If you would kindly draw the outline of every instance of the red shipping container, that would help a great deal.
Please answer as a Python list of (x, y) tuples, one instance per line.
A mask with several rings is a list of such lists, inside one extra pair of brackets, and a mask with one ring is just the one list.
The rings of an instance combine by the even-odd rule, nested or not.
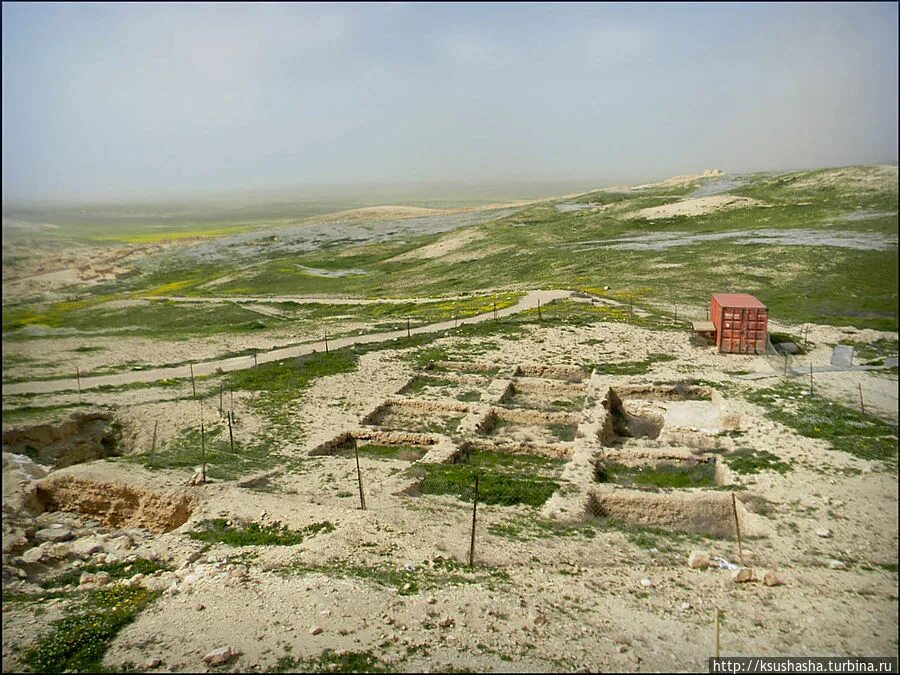
[(716, 328), (716, 343), (720, 352), (733, 353), (749, 353), (760, 354), (765, 353), (767, 340), (767, 307), (754, 296), (747, 294), (732, 294), (718, 293), (712, 295), (710, 306), (710, 318)]

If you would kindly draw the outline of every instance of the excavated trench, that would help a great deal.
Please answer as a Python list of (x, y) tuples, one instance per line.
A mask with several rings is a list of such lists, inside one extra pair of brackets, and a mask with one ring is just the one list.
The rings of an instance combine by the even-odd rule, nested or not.
[(580, 383), (589, 375), (582, 367), (566, 366), (523, 365), (519, 365), (514, 372), (514, 377), (525, 377), (551, 379), (571, 383)]
[[(592, 492), (588, 497), (586, 508), (586, 516), (606, 522), (631, 524), (635, 526), (674, 530), (721, 537), (734, 537), (736, 532), (731, 495), (723, 492), (695, 493), (648, 493), (629, 490)], [(739, 500), (736, 505), (740, 516), (742, 531), (748, 513)]]
[(505, 441), (515, 443), (550, 444), (558, 442), (569, 442), (575, 439), (579, 417), (570, 413), (554, 412), (520, 409), (493, 408), (478, 425), (476, 430), (481, 435), (490, 437), (497, 441)]
[(178, 491), (156, 492), (139, 487), (115, 482), (101, 481), (73, 475), (51, 476), (37, 483), (36, 496), (42, 511), (60, 511), (80, 513), (113, 528), (141, 527), (157, 534), (168, 532), (184, 524), (191, 516), (193, 501), (190, 495)]
[(612, 456), (599, 459), (594, 462), (594, 482), (615, 485), (649, 491), (658, 491), (662, 489), (715, 488), (721, 484), (721, 476), (716, 457), (696, 458), (672, 457), (660, 460), (646, 460)]
[(545, 411), (571, 411), (580, 410), (584, 407), (585, 397), (585, 386), (562, 383), (549, 383), (532, 381), (522, 378), (517, 378), (509, 384), (497, 403), (506, 407)]
[(434, 436), (420, 433), (396, 431), (362, 430), (361, 431), (345, 432), (309, 451), (309, 456), (354, 456), (354, 449), (360, 449), (362, 456), (366, 455), (368, 450), (377, 449), (380, 456), (405, 461), (415, 461), (424, 456), (437, 441)]
[(78, 413), (73, 415), (66, 421), (56, 424), (43, 424), (9, 429), (3, 433), (3, 451), (27, 456), (37, 463), (57, 469), (98, 459), (120, 455), (121, 428), (110, 413), (99, 412), (97, 413)]

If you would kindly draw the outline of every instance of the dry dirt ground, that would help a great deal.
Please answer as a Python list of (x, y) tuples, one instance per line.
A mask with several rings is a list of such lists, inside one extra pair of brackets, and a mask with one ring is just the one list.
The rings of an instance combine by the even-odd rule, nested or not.
[[(189, 487), (192, 470), (151, 472), (134, 463), (95, 461), (53, 471), (46, 477), (23, 459), (4, 454), (4, 590), (31, 591), (51, 573), (102, 557), (108, 562), (136, 555), (166, 561), (172, 570), (133, 581), (163, 593), (114, 639), (102, 662), (113, 669), (128, 663), (161, 672), (260, 671), (319, 660), (326, 648), (341, 654), (366, 653), (383, 667), (406, 672), (462, 670), (508, 672), (705, 670), (714, 649), (714, 611), (722, 609), (721, 651), (729, 655), (897, 655), (897, 470), (830, 449), (828, 442), (806, 438), (765, 417), (762, 409), (734, 392), (734, 371), (770, 372), (770, 379), (742, 382), (747, 388), (773, 386), (779, 377), (766, 357), (721, 354), (692, 344), (684, 331), (648, 331), (624, 323), (574, 328), (537, 328), (521, 338), (469, 338), (467, 348), (481, 351), (470, 359), (510, 372), (520, 365), (614, 364), (666, 353), (676, 357), (641, 375), (604, 375), (602, 381), (634, 386), (701, 379), (721, 394), (723, 410), (740, 437), (715, 437), (723, 453), (742, 445), (769, 451), (792, 466), (785, 474), (768, 471), (730, 478), (756, 535), (743, 541), (743, 558), (760, 579), (763, 570), (775, 570), (784, 584), (736, 583), (727, 569), (691, 569), (686, 562), (695, 549), (737, 562), (738, 546), (732, 538), (690, 538), (673, 530), (637, 532), (590, 521), (588, 510), (563, 516), (574, 529), (553, 528), (538, 510), (527, 506), (479, 506), (474, 569), (466, 569), (472, 521), (471, 505), (450, 496), (397, 494), (409, 462), (362, 457), (367, 509), (359, 509), (355, 462), (343, 455), (308, 456), (312, 449), (359, 424), (380, 403), (395, 396), (416, 373), (400, 349), (362, 355), (357, 372), (319, 378), (292, 412), (299, 434), (282, 449), (298, 462), (259, 481), (215, 481)], [(196, 424), (196, 403), (165, 400), (180, 388), (92, 395), (113, 407), (129, 449), (147, 450), (156, 421), (160, 448), (179, 430)], [(327, 521), (335, 527), (292, 546), (207, 546), (186, 536), (201, 521), (215, 517), (300, 528)], [(66, 601), (3, 604), (3, 671), (22, 671), (21, 649), (51, 630), (50, 622), (66, 614)], [(864, 382), (872, 411), (897, 422), (897, 376), (856, 372), (819, 375), (822, 391), (844, 403), (859, 381)], [(251, 442), (267, 422), (255, 416), (247, 393), (235, 398), (238, 447)], [(76, 536), (71, 542), (34, 546), (35, 530), (61, 524)], [(53, 510), (41, 514), (27, 510), (36, 484), (53, 495)], [(239, 653), (217, 668), (206, 664), (203, 656), (224, 645)], [(810, 339), (823, 345), (844, 335), (840, 329), (813, 326)], [(403, 574), (399, 582), (379, 583), (374, 571)], [(72, 400), (72, 392), (43, 398), (45, 405)], [(892, 335), (852, 331), (856, 340)], [(445, 337), (434, 345), (458, 346), (459, 338)], [(829, 355), (815, 350), (809, 358), (825, 364)], [(205, 418), (222, 425), (210, 403)], [(601, 408), (589, 399), (582, 416)], [(462, 567), (448, 574), (445, 558)], [(553, 378), (533, 378), (555, 387)]]

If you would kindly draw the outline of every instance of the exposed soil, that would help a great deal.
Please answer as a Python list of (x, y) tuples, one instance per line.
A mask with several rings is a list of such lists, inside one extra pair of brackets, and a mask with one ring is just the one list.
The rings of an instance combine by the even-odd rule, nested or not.
[(3, 431), (3, 452), (27, 455), (42, 464), (56, 468), (62, 468), (70, 465), (103, 458), (123, 453), (120, 447), (121, 432), (110, 413), (86, 413), (77, 413), (68, 420), (59, 424), (45, 424), (8, 428)]
[(623, 216), (627, 219), (633, 219), (660, 220), (680, 216), (686, 216), (690, 217), (708, 214), (730, 209), (764, 206), (762, 202), (751, 198), (732, 195), (723, 194), (710, 196), (687, 198), (673, 203), (660, 206), (645, 208)]
[[(166, 519), (179, 495), (190, 494), (188, 521), (166, 533), (137, 535), (131, 554), (157, 554), (178, 569), (143, 582), (168, 591), (114, 640), (104, 662), (110, 666), (161, 658), (160, 671), (203, 671), (202, 655), (227, 643), (242, 651), (224, 670), (268, 669), (284, 654), (316, 659), (324, 648), (368, 652), (402, 670), (443, 667), (505, 670), (512, 660), (517, 670), (623, 670), (702, 669), (711, 650), (711, 615), (716, 606), (727, 610), (722, 649), (747, 654), (891, 654), (896, 652), (896, 572), (884, 568), (897, 560), (896, 477), (873, 464), (828, 449), (826, 443), (804, 438), (765, 418), (759, 407), (723, 394), (721, 417), (739, 420), (740, 437), (715, 439), (725, 452), (740, 445), (769, 450), (794, 465), (790, 472), (724, 476), (737, 490), (745, 561), (756, 569), (777, 568), (786, 585), (734, 584), (726, 570), (691, 570), (685, 563), (694, 547), (736, 562), (729, 492), (702, 491), (696, 495), (596, 490), (590, 459), (603, 450), (600, 421), (585, 416), (561, 477), (577, 487), (574, 501), (553, 497), (539, 513), (527, 507), (479, 506), (475, 572), (487, 579), (473, 584), (426, 586), (424, 573), (439, 555), (466, 562), (472, 509), (453, 496), (404, 496), (412, 481), (402, 475), (403, 462), (360, 456), (368, 510), (360, 511), (354, 460), (331, 454), (310, 457), (303, 471), (257, 479), (184, 487), (192, 470), (150, 472), (132, 464), (93, 462), (55, 471), (40, 484), (58, 485), (58, 508), (108, 511), (114, 501), (118, 522), (165, 529), (179, 520)], [(538, 378), (517, 377), (518, 384), (565, 387), (570, 368), (575, 344), (588, 361), (636, 360), (665, 350), (679, 359), (656, 364), (649, 375), (613, 379), (625, 400), (664, 406), (702, 398), (710, 387), (678, 387), (689, 363), (692, 377), (728, 384), (727, 370), (771, 368), (765, 356), (725, 355), (690, 345), (688, 334), (649, 332), (620, 323), (568, 330), (540, 327), (525, 339), (492, 338), (499, 347), (479, 373), (493, 368), (498, 379), (538, 360), (555, 369)], [(348, 430), (356, 437), (361, 420), (383, 401), (390, 400), (415, 374), (397, 351), (365, 354), (357, 372), (318, 379), (294, 413), (306, 430), (303, 455)], [(216, 544), (205, 552), (184, 534), (198, 523), (223, 513), (233, 521), (280, 522), (294, 529), (328, 520), (336, 529), (292, 547), (257, 547), (252, 558), (235, 558), (246, 551)], [(562, 522), (596, 507), (601, 518), (671, 525), (644, 544), (616, 528), (599, 525), (593, 538), (542, 533), (518, 539), (497, 528), (525, 528), (562, 507)], [(155, 417), (173, 429), (196, 421), (196, 402), (140, 402), (151, 392), (131, 391), (116, 414), (141, 447), (147, 447)], [(657, 439), (627, 439), (641, 444), (608, 449), (640, 458), (694, 456), (687, 442), (672, 446), (663, 438), (712, 438), (702, 432), (669, 428), (665, 423)], [(11, 646), (26, 644), (39, 632), (32, 613), (23, 607), (4, 613), (4, 670), (21, 670)], [(398, 571), (410, 565), (424, 590), (410, 593), (357, 576), (336, 576), (337, 562)], [(433, 435), (372, 429), (369, 443), (415, 443), (430, 449), (419, 461), (450, 461), (455, 449)], [(43, 577), (39, 567), (17, 564), (15, 552), (5, 561), (28, 576), (3, 582), (27, 589)], [(243, 443), (262, 423), (237, 397)], [(718, 532), (724, 539), (682, 540), (674, 532)], [(868, 373), (833, 373), (833, 378), (865, 376), (874, 383), (881, 379)], [(49, 511), (39, 518), (67, 521), (64, 511)], [(812, 340), (832, 339), (837, 330), (823, 328)], [(314, 570), (285, 573), (284, 567), (302, 563)], [(849, 569), (830, 569), (831, 558), (843, 560)], [(74, 394), (55, 394), (46, 401), (65, 401)], [(814, 531), (827, 526), (832, 536), (822, 539)], [(597, 383), (581, 385), (603, 396)], [(502, 583), (491, 575), (502, 572), (511, 579)], [(586, 344), (600, 332), (603, 345)], [(466, 408), (491, 404), (456, 402)], [(768, 386), (765, 379), (746, 386)]]

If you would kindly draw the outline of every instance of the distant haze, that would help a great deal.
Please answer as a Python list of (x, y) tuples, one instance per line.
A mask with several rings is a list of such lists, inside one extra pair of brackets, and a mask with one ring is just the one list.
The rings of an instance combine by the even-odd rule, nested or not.
[(147, 198), (355, 184), (505, 185), (496, 195), (526, 197), (540, 184), (557, 193), (604, 184), (650, 180), (716, 167), (732, 172), (896, 162), (898, 139), (898, 5), (894, 3), (811, 4), (406, 4), (7, 4), (2, 5), (2, 181), (4, 204), (14, 200)]

